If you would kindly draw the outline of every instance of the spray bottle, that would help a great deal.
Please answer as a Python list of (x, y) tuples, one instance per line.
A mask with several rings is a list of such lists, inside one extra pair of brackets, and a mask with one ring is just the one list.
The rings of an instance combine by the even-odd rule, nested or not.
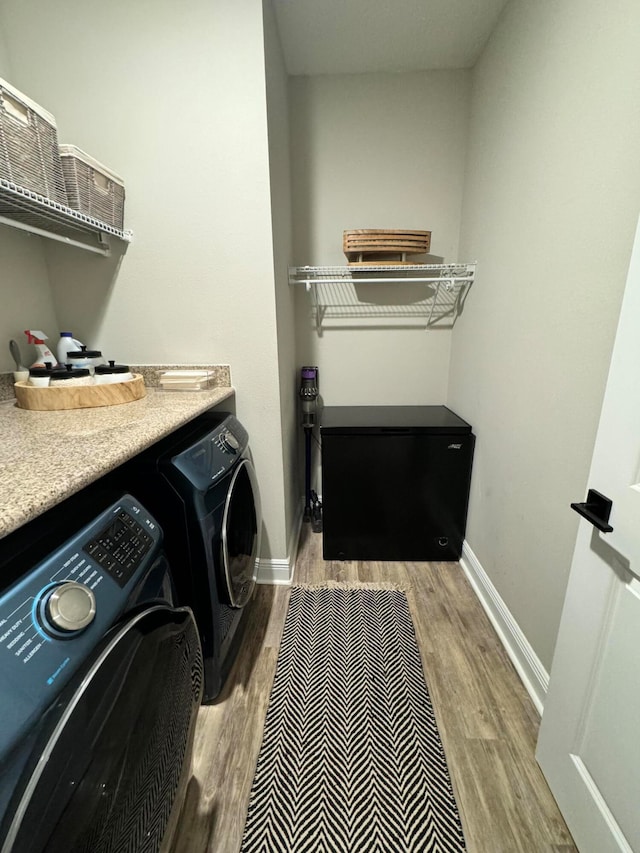
[(54, 366), (57, 364), (56, 358), (44, 342), (49, 338), (41, 331), (33, 330), (25, 330), (25, 334), (29, 343), (34, 345), (37, 351), (38, 355), (35, 362), (30, 367), (43, 366), (48, 363)]
[(72, 336), (72, 332), (64, 332), (60, 332), (60, 338), (57, 347), (57, 359), (60, 364), (65, 364), (69, 361), (67, 357), (69, 352), (79, 352), (86, 346)]

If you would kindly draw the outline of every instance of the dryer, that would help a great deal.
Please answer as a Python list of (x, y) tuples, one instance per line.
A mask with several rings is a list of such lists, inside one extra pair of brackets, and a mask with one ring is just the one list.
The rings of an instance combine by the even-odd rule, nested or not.
[(131, 495), (84, 491), (0, 541), (0, 692), (3, 702), (0, 730), (0, 847), (1, 853), (155, 853), (169, 849), (190, 774), (194, 729), (202, 692), (202, 660), (197, 629), (190, 609), (175, 606), (169, 568), (162, 546), (162, 530), (151, 514)]
[(164, 545), (170, 563), (177, 568), (173, 573), (178, 602), (192, 608), (199, 630), (204, 662), (204, 703), (211, 703), (217, 698), (230, 671), (243, 637), (247, 612), (255, 587), (261, 535), (261, 508), (259, 490), (250, 450), (248, 432), (233, 414), (213, 409), (206, 412), (116, 470), (111, 476), (119, 485), (138, 497), (154, 513), (165, 533)]

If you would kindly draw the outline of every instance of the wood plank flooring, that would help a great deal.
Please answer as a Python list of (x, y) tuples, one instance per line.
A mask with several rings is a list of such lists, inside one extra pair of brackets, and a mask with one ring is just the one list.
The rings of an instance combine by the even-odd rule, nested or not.
[[(296, 583), (322, 583), (328, 580), (381, 582), (392, 581), (404, 586), (410, 604), (423, 664), (450, 770), (469, 853), (576, 853), (574, 845), (534, 757), (539, 717), (493, 629), (457, 563), (330, 562), (321, 560), (321, 537), (304, 524), (295, 573)], [(172, 853), (238, 853), (289, 596), (287, 587), (260, 586), (252, 603), (246, 639), (224, 691), (215, 705), (201, 708), (196, 732), (194, 770)]]

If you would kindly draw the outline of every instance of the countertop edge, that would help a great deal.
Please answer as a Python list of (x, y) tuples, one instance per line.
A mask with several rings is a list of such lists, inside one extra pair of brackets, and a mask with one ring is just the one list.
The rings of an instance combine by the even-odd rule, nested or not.
[[(90, 411), (95, 412), (93, 427), (75, 435), (59, 435), (55, 427), (65, 426), (69, 431), (69, 423), (85, 424), (80, 413), (90, 410), (77, 410), (77, 420), (71, 420), (73, 415), (61, 419), (62, 412), (32, 412), (20, 409), (10, 402), (0, 404), (0, 425), (4, 425), (17, 442), (10, 457), (7, 452), (0, 454), (0, 476), (3, 486), (0, 502), (0, 539), (95, 481), (200, 414), (235, 396), (234, 387), (218, 387), (206, 391), (192, 392), (166, 391), (150, 388), (142, 400)], [(105, 412), (107, 408), (118, 412)]]

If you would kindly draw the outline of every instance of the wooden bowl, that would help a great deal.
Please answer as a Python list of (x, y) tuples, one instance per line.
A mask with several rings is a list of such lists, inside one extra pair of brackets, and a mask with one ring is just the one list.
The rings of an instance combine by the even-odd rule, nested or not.
[(24, 381), (15, 382), (14, 386), (18, 407), (25, 409), (43, 411), (50, 411), (118, 405), (140, 399), (145, 396), (145, 387), (142, 375), (134, 374), (133, 379), (118, 383), (83, 386), (64, 387), (35, 387)]

